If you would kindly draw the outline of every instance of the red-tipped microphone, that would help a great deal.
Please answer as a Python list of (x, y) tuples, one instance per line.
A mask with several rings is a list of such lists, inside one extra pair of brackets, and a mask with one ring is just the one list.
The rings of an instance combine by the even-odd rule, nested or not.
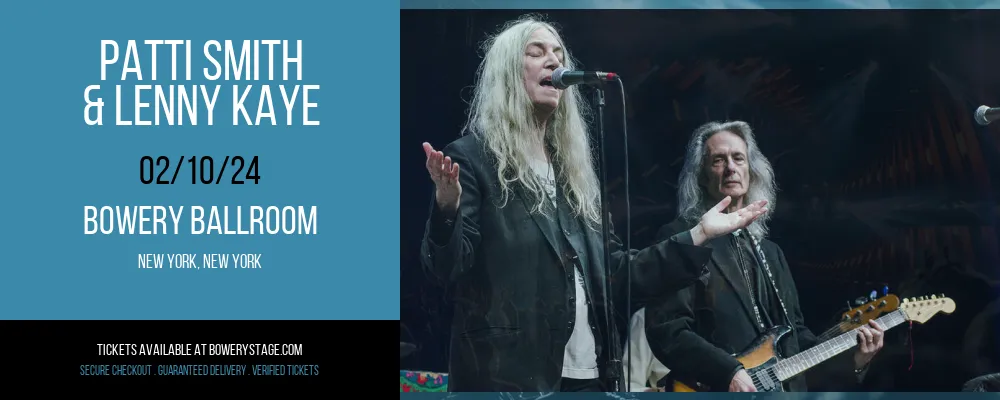
[(588, 71), (578, 71), (570, 70), (564, 67), (560, 67), (555, 70), (552, 75), (552, 85), (556, 88), (561, 89), (565, 89), (572, 85), (583, 84), (599, 84), (605, 82), (616, 80), (616, 74), (610, 72)]

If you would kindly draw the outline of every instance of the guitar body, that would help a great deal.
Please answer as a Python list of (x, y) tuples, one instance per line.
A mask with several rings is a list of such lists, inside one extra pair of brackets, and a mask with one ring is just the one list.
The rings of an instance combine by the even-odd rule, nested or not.
[[(773, 369), (769, 368), (778, 362), (781, 358), (778, 344), (787, 334), (791, 332), (791, 328), (781, 325), (772, 328), (758, 337), (745, 349), (741, 353), (734, 354), (734, 358), (741, 362), (749, 376), (753, 379), (758, 391), (769, 392), (783, 392), (784, 388), (779, 378), (774, 375)], [(682, 378), (674, 378), (672, 392), (698, 392), (715, 390), (699, 383), (687, 381)], [(716, 391), (728, 391), (728, 387), (719, 389)]]

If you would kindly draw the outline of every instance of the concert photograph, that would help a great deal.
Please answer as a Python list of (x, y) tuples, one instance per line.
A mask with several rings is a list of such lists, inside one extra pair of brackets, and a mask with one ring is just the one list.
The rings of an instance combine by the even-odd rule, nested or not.
[(1000, 10), (951, 7), (908, 9), (651, 8), (544, 2), (548, 9), (517, 9), (492, 2), (449, 9), (446, 2), (403, 2), (400, 12), (400, 392), (1000, 392), (1000, 51)]

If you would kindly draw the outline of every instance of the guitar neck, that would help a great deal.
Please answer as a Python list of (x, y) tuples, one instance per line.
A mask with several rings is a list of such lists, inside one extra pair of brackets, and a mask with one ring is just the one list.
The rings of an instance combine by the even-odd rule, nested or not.
[[(784, 381), (797, 375), (857, 345), (857, 327), (836, 337), (779, 362), (775, 366), (775, 371), (779, 379)], [(896, 310), (875, 320), (887, 330), (899, 325), (907, 320), (902, 310)]]

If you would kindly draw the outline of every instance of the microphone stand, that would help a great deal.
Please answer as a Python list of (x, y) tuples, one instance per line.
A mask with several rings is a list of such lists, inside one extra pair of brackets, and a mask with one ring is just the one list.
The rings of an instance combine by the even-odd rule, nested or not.
[[(596, 96), (597, 112), (597, 123), (598, 135), (601, 148), (600, 156), (602, 217), (602, 235), (604, 251), (605, 281), (604, 289), (605, 305), (605, 317), (607, 329), (606, 341), (609, 353), (609, 359), (608, 368), (611, 387), (607, 389), (611, 392), (622, 392), (621, 376), (622, 368), (622, 362), (621, 351), (616, 328), (613, 322), (612, 314), (615, 309), (612, 293), (610, 288), (613, 274), (610, 252), (610, 219), (607, 189), (607, 177), (606, 144), (604, 132), (604, 113), (605, 103), (603, 82), (594, 86)], [(631, 258), (630, 253), (625, 249), (626, 260), (630, 264)]]

